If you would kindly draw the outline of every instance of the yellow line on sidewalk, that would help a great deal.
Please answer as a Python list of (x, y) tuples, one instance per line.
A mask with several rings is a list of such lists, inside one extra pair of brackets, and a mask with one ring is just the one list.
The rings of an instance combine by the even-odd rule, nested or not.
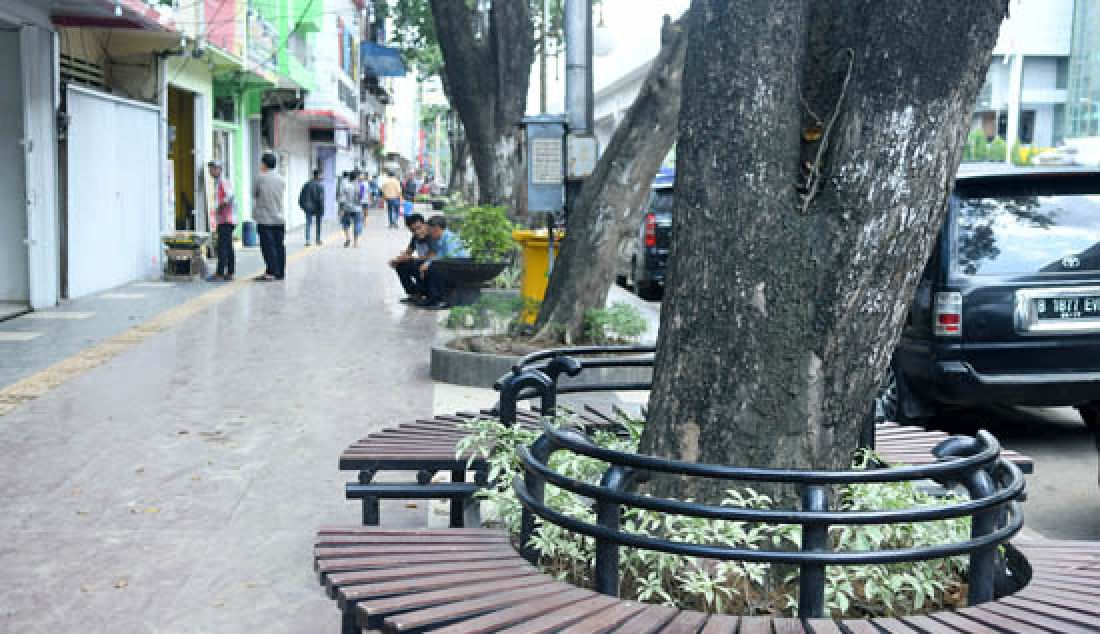
[[(0, 418), (22, 404), (38, 398), (70, 380), (118, 356), (127, 350), (156, 334), (165, 331), (201, 311), (231, 296), (252, 282), (258, 271), (227, 284), (210, 290), (184, 303), (159, 313), (142, 323), (48, 367), (0, 390)], [(315, 251), (314, 249), (303, 249), (288, 256), (287, 263), (296, 261)], [(338, 235), (332, 232), (329, 237)]]

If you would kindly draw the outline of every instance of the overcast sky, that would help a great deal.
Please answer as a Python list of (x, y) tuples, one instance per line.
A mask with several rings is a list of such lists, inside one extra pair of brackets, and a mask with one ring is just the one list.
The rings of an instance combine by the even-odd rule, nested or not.
[[(660, 49), (660, 31), (663, 15), (668, 14), (676, 20), (688, 7), (691, 0), (603, 0), (603, 19), (615, 46), (608, 56), (594, 58), (594, 87), (596, 91), (654, 57)], [(561, 56), (555, 73), (552, 60), (549, 70), (548, 109), (552, 114), (564, 111), (564, 55)], [(539, 112), (539, 73), (537, 59), (531, 76), (528, 112)], [(600, 8), (594, 10), (594, 24), (599, 24)]]

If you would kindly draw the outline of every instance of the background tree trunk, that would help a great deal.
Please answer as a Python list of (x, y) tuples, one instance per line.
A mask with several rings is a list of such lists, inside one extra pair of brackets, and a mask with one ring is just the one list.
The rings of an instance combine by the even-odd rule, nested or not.
[(636, 234), (652, 180), (674, 141), (680, 108), (681, 84), (687, 37), (684, 31), (685, 18), (664, 29), (661, 49), (637, 96), (600, 159), (592, 176), (585, 181), (577, 206), (567, 218), (566, 234), (536, 322), (536, 338), (549, 341), (564, 336), (566, 341), (575, 341), (583, 335), (585, 312), (590, 308), (603, 306), (614, 277), (618, 253), (625, 240)]
[(459, 141), (452, 136), (450, 140), (451, 166), (448, 184), (448, 193), (452, 194), (466, 191), (466, 177), (468, 157), (467, 145), (465, 140)]
[[(673, 240), (644, 451), (688, 460), (749, 466), (845, 469), (858, 442), (858, 431), (896, 343), (920, 272), (944, 217), (945, 202), (1008, 0), (973, 0), (963, 3), (916, 0), (756, 1), (696, 0), (690, 20), (679, 142)], [(723, 483), (692, 482), (674, 491), (677, 497), (720, 498)], [(669, 481), (657, 487), (670, 494)]]
[(465, 0), (431, 0), (432, 13), (444, 62), (443, 70), (450, 93), (450, 98), (465, 127), (468, 146), (478, 178), (480, 203), (510, 206), (514, 192), (518, 127), (526, 109), (531, 66), (533, 62), (535, 43), (533, 22), (527, 1), (494, 1), (489, 14), (488, 32), (479, 38), (475, 29), (479, 15)]

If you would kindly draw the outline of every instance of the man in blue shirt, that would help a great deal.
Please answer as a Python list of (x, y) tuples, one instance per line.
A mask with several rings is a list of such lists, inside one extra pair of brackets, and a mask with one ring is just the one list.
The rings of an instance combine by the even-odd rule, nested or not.
[(444, 299), (448, 290), (454, 287), (455, 283), (446, 272), (432, 267), (432, 263), (437, 260), (447, 258), (461, 258), (468, 257), (468, 252), (458, 235), (451, 231), (446, 229), (446, 222), (443, 216), (433, 216), (428, 222), (431, 257), (420, 265), (420, 269), (427, 295), (426, 299), (416, 304), (420, 307), (434, 309), (447, 308)]

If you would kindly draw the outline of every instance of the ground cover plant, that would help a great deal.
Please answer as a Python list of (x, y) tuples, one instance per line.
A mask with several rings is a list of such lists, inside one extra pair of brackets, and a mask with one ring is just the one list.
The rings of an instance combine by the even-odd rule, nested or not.
[[(718, 613), (793, 615), (797, 604), (797, 572), (775, 574), (767, 564), (706, 560), (621, 547), (620, 552), (620, 597)], [(960, 606), (965, 600), (965, 557), (914, 563), (826, 568), (826, 607), (832, 617), (900, 616)], [(757, 524), (675, 516), (635, 509), (624, 509), (622, 527), (624, 531), (683, 542), (763, 549), (797, 549), (800, 544), (800, 526)], [(499, 523), (518, 539), (522, 509), (510, 485), (522, 472), (515, 449), (520, 445), (530, 445), (541, 432), (527, 428), (506, 427), (497, 420), (481, 419), (468, 424), (472, 434), (459, 445), (459, 452), (470, 451), (488, 460), (492, 485), (481, 493)], [(834, 527), (829, 534), (838, 550), (879, 550), (964, 541), (969, 535), (969, 517), (952, 520), (898, 525)], [(539, 555), (539, 567), (556, 577), (582, 587), (591, 587), (595, 540), (547, 523), (540, 523), (530, 542)], [(852, 485), (839, 490), (837, 507), (846, 510), (882, 510), (941, 505), (957, 501), (952, 493), (940, 499), (919, 490), (911, 483)], [(561, 451), (550, 458), (552, 469), (574, 479), (597, 485), (607, 466), (598, 460)], [(547, 484), (546, 501), (551, 508), (582, 521), (596, 523), (592, 501)], [(591, 438), (600, 446), (626, 452), (636, 452), (644, 422), (625, 419), (619, 434), (598, 430)], [(774, 507), (771, 499), (749, 488), (727, 489), (722, 505), (761, 509)], [(853, 467), (867, 468), (873, 454), (863, 453)]]

